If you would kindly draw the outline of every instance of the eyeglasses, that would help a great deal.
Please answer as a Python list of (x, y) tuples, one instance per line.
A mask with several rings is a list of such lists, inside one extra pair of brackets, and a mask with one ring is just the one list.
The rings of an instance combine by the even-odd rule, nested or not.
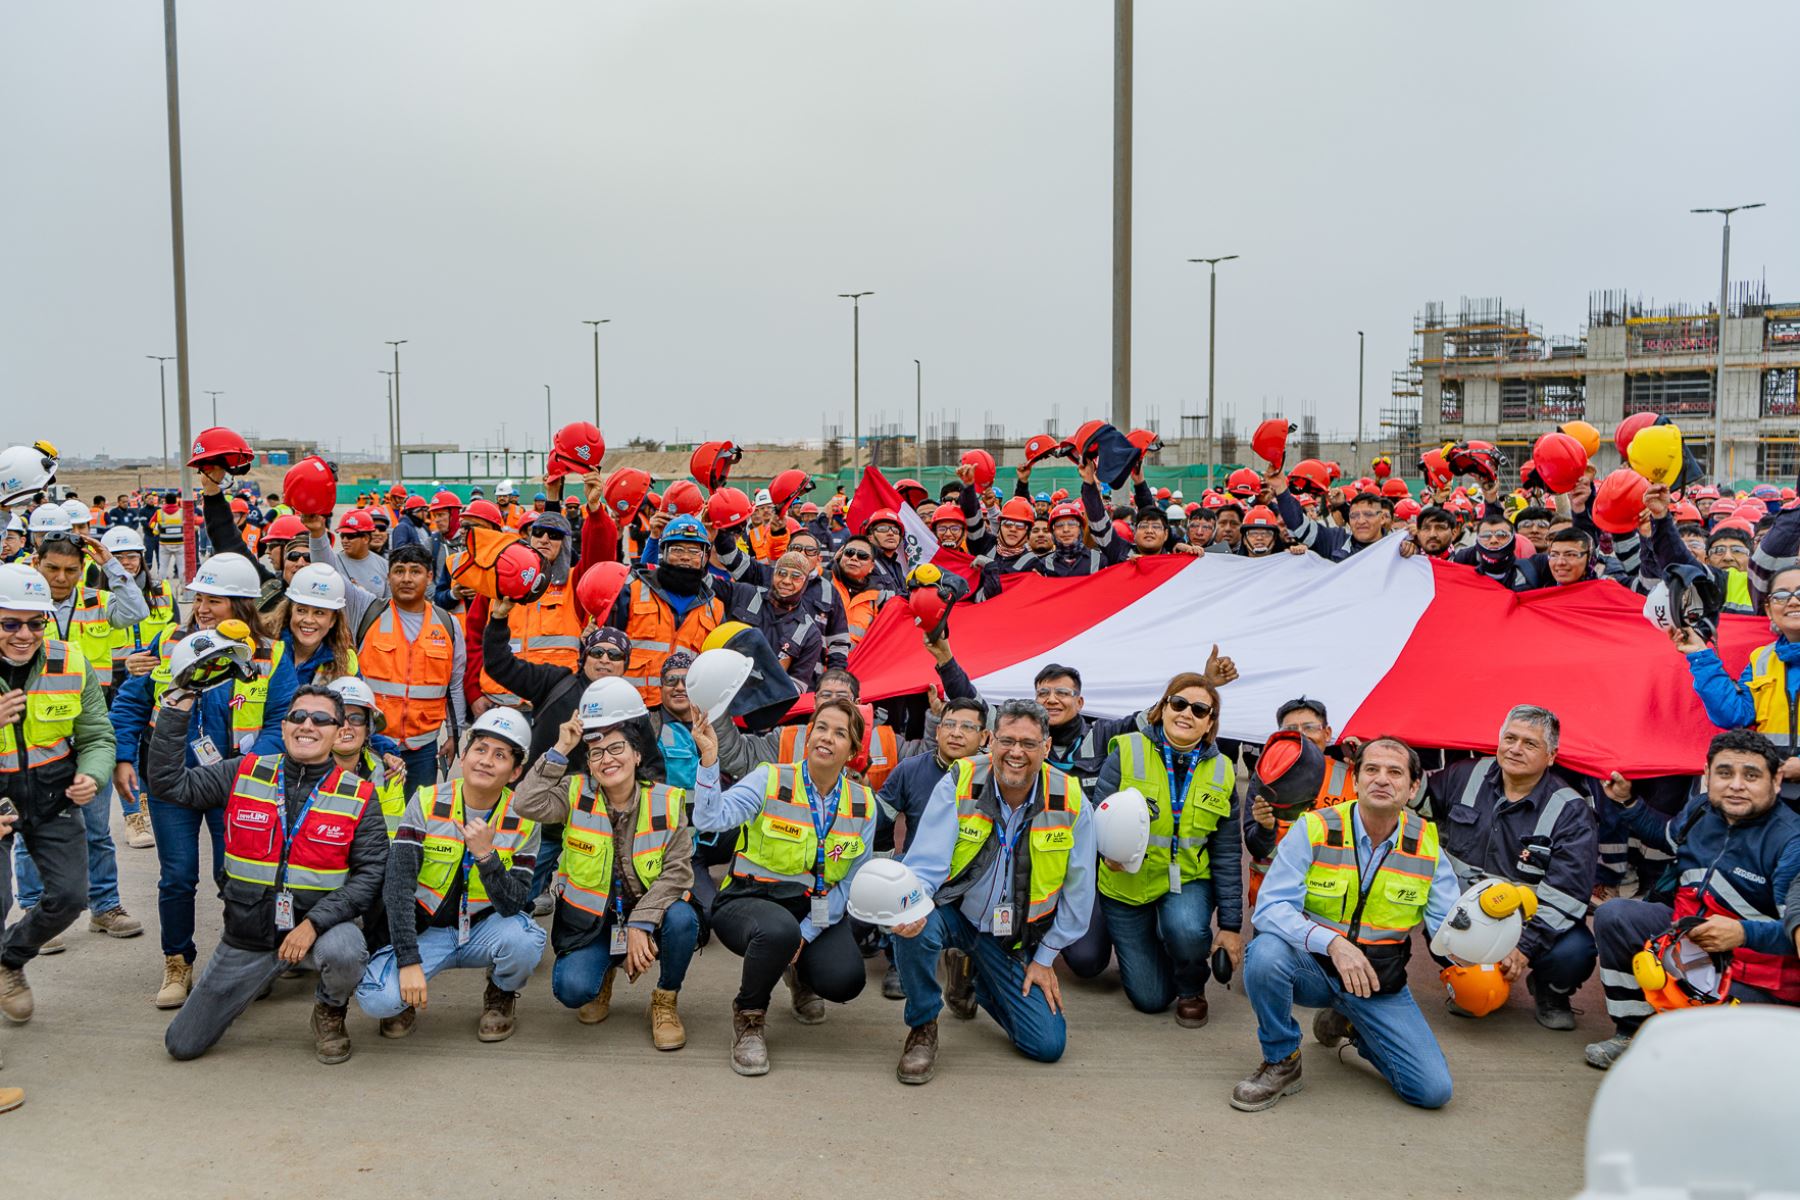
[(1177, 713), (1192, 711), (1197, 717), (1206, 717), (1212, 715), (1214, 710), (1211, 704), (1204, 701), (1193, 701), (1179, 695), (1174, 695), (1165, 698), (1164, 702), (1168, 708)]
[(339, 718), (329, 712), (318, 710), (291, 710), (283, 716), (286, 723), (298, 726), (309, 723), (321, 727), (335, 727), (343, 723)]
[(561, 530), (545, 528), (546, 529), (533, 529), (530, 536), (535, 538), (540, 537), (556, 541), (561, 541), (565, 540), (566, 536)]
[(837, 553), (839, 558), (855, 561), (872, 560), (872, 554), (868, 551), (858, 548), (844, 548)]
[(1484, 542), (1506, 543), (1514, 540), (1515, 534), (1511, 529), (1484, 529), (1477, 532), (1477, 539)]
[(810, 558), (817, 558), (821, 556), (821, 550), (816, 546), (809, 545), (797, 546), (790, 543), (789, 548), (790, 552), (797, 553)]
[(1587, 553), (1581, 550), (1569, 551), (1551, 549), (1546, 556), (1553, 561), (1586, 561), (1589, 557)]
[(628, 656), (626, 652), (610, 645), (601, 645), (590, 650), (590, 656), (597, 657), (616, 662), (624, 662)]
[(1075, 688), (1064, 686), (1062, 687), (1041, 687), (1036, 689), (1035, 696), (1040, 701), (1052, 698), (1071, 699), (1079, 694)]
[(1322, 722), (1313, 721), (1283, 726), (1284, 729), (1298, 731), (1304, 733), (1320, 733), (1326, 728)]
[(983, 727), (977, 722), (964, 720), (956, 721), (942, 721), (939, 725), (940, 730), (956, 733), (976, 733)]
[(370, 722), (370, 714), (366, 711), (358, 709), (353, 709), (346, 712), (344, 724), (351, 727), (367, 727)]
[(1730, 558), (1748, 558), (1750, 554), (1749, 548), (1740, 544), (1719, 544), (1709, 548), (1709, 554), (1717, 555)]
[(48, 626), (48, 618), (39, 618), (20, 619), (14, 618), (0, 619), (0, 630), (8, 634), (18, 633), (21, 629), (27, 629), (34, 634), (42, 634)]
[(674, 675), (666, 674), (662, 676), (661, 687), (665, 691), (686, 689), (686, 674)]
[(833, 700), (849, 703), (855, 703), (855, 698), (847, 691), (836, 691), (832, 692), (818, 691), (815, 695), (815, 703), (821, 703)]
[(1001, 751), (1018, 750), (1030, 750), (1043, 747), (1046, 739), (1038, 738), (999, 737), (994, 739), (993, 745)]
[(588, 752), (591, 759), (610, 759), (622, 761), (631, 750), (630, 742), (621, 740), (602, 744), (594, 742), (588, 742)]
[(1529, 530), (1549, 530), (1551, 522), (1543, 520), (1530, 520), (1520, 522), (1517, 527), (1520, 531)]
[(797, 569), (791, 568), (777, 568), (773, 573), (774, 578), (790, 578), (803, 580), (807, 578), (806, 573)]
[(1768, 601), (1772, 603), (1786, 605), (1800, 602), (1800, 589), (1780, 589), (1768, 593)]

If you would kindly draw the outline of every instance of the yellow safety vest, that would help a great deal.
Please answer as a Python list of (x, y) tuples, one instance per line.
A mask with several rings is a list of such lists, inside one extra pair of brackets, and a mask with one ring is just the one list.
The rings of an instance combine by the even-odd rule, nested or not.
[[(415, 891), (415, 900), (429, 914), (435, 915), (464, 864), (465, 848), (461, 827), (465, 818), (461, 779), (448, 784), (448, 795), (444, 785), (422, 788), (414, 794), (425, 820), (425, 835), (422, 847), (423, 859)], [(532, 838), (537, 824), (511, 813), (512, 788), (505, 788), (488, 822), (494, 829), (493, 846), (504, 868), (510, 870), (516, 852)], [(491, 906), (480, 872), (471, 866), (467, 882), (468, 910), (472, 918)]]
[[(1027, 896), (1025, 919), (1012, 946), (1016, 949), (1035, 944), (1049, 927), (1065, 883), (1074, 842), (1074, 827), (1084, 799), (1077, 781), (1045, 763), (1027, 821), (1027, 835), (1012, 850), (1013, 862), (1001, 866), (1012, 874), (1009, 899), (1023, 889)], [(999, 814), (999, 802), (988, 786), (991, 769), (990, 755), (982, 754), (955, 763), (958, 833), (945, 885), (936, 894), (941, 903), (960, 897), (985, 871), (992, 855), (983, 851), (994, 844), (992, 836)]]
[[(583, 775), (569, 780), (569, 814), (566, 820), (559, 874), (564, 883), (561, 900), (593, 915), (604, 917), (612, 891), (617, 853), (615, 831), (604, 799)], [(686, 792), (682, 789), (647, 783), (640, 785), (637, 822), (628, 845), (633, 873), (646, 890), (661, 876), (668, 846), (679, 826)]]
[(376, 797), (381, 807), (388, 836), (391, 841), (404, 814), (406, 806), (405, 783), (404, 774), (387, 771), (381, 759), (366, 745), (362, 754), (363, 776), (373, 784)]
[(1136, 905), (1151, 904), (1169, 891), (1169, 862), (1173, 850), (1184, 883), (1211, 878), (1207, 841), (1229, 813), (1236, 774), (1228, 757), (1216, 753), (1188, 775), (1179, 831), (1175, 830), (1170, 781), (1159, 749), (1145, 734), (1134, 732), (1114, 737), (1110, 747), (1119, 753), (1121, 765), (1120, 789), (1136, 788), (1151, 802), (1153, 811), (1148, 849), (1138, 871), (1130, 873), (1115, 870), (1101, 859), (1096, 880), (1099, 892), (1116, 900)]
[(1439, 841), (1435, 824), (1411, 811), (1405, 812), (1392, 850), (1382, 859), (1365, 898), (1360, 883), (1353, 819), (1354, 801), (1305, 814), (1303, 818), (1312, 857), (1305, 879), (1304, 910), (1312, 919), (1362, 946), (1400, 945), (1423, 920), (1439, 856)]
[(24, 761), (21, 765), (15, 724), (0, 725), (0, 774), (15, 774), (23, 768), (34, 770), (70, 756), (74, 750), (72, 740), (75, 722), (82, 710), (82, 695), (89, 669), (80, 645), (46, 637), (43, 649), (44, 659), (37, 678), (29, 683), (22, 730), (24, 739)]
[[(820, 844), (796, 764), (767, 764), (767, 783), (762, 811), (741, 828), (730, 875), (721, 887), (738, 878), (747, 882), (797, 885), (810, 891), (815, 889)], [(841, 779), (835, 816), (824, 841), (822, 883), (827, 887), (844, 880), (854, 863), (872, 847), (876, 824), (874, 794), (864, 785), (852, 782), (846, 773)], [(796, 789), (802, 789), (799, 799), (795, 800)]]

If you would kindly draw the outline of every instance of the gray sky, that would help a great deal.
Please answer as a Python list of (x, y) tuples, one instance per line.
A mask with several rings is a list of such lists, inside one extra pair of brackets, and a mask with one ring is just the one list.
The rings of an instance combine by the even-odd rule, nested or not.
[[(608, 438), (818, 436), (822, 414), (849, 425), (851, 314), (839, 291), (873, 289), (863, 308), (863, 409), (912, 426), (913, 358), (923, 359), (927, 411), (960, 410), (965, 434), (989, 415), (1020, 434), (1106, 412), (1110, 385), (1111, 7), (1105, 0), (531, 3), (184, 1), (181, 20), (190, 332), (196, 428), (207, 424), (205, 389), (220, 389), (223, 423), (368, 447), (385, 440), (383, 340), (402, 337), (406, 433), (470, 445), (544, 438), (543, 383), (554, 385), (557, 424), (592, 413), (591, 342), (581, 319), (603, 317), (602, 384)], [(1370, 425), (1424, 300), (1500, 295), (1554, 333), (1576, 333), (1595, 287), (1703, 302), (1718, 288), (1718, 219), (1687, 215), (1697, 205), (1768, 201), (1734, 226), (1734, 278), (1766, 275), (1775, 298), (1800, 298), (1800, 175), (1787, 97), (1800, 14), (1795, 4), (1219, 4), (1140, 0), (1137, 9), (1135, 414), (1197, 412), (1204, 397), (1206, 277), (1187, 257), (1238, 252), (1220, 271), (1218, 394), (1240, 419), (1311, 404), (1327, 431), (1354, 424), (1358, 327), (1367, 331)], [(75, 451), (149, 454), (159, 445), (155, 354), (174, 352), (159, 4), (14, 0), (0, 7), (0, 110), (8, 115), (0, 220), (0, 353), (8, 442), (45, 435)]]

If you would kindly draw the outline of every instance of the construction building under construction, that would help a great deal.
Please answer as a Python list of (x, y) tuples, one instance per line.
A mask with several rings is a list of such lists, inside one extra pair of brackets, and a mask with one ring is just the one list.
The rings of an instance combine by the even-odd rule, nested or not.
[[(1591, 293), (1586, 328), (1576, 336), (1546, 338), (1521, 309), (1508, 309), (1500, 299), (1463, 300), (1455, 313), (1434, 301), (1416, 318), (1409, 370), (1394, 376), (1392, 416), (1418, 412), (1418, 441), (1426, 446), (1473, 438), (1491, 441), (1508, 451), (1513, 479), (1537, 437), (1567, 420), (1584, 419), (1608, 436), (1623, 417), (1649, 411), (1677, 422), (1692, 452), (1711, 477), (1720, 481), (1793, 481), (1800, 463), (1800, 303), (1770, 303), (1760, 283), (1740, 283), (1731, 288), (1724, 323), (1723, 379), (1720, 387), (1720, 323), (1716, 305), (1654, 305), (1615, 290)], [(1603, 471), (1617, 465), (1618, 455), (1606, 436), (1598, 465)]]

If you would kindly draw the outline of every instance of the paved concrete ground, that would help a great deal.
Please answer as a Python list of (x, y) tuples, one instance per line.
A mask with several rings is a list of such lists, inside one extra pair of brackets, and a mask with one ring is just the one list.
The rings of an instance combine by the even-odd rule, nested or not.
[[(1580, 1030), (1556, 1035), (1534, 1025), (1526, 998), (1479, 1024), (1444, 1015), (1434, 973), (1415, 964), (1414, 981), (1452, 1065), (1457, 1097), (1440, 1113), (1402, 1106), (1366, 1066), (1307, 1043), (1305, 1091), (1262, 1114), (1236, 1113), (1225, 1101), (1232, 1085), (1259, 1061), (1252, 1016), (1241, 996), (1214, 986), (1210, 1026), (1194, 1032), (1131, 1010), (1111, 972), (1091, 984), (1064, 982), (1072, 1034), (1066, 1059), (1048, 1067), (1018, 1059), (990, 1019), (944, 1023), (938, 1078), (922, 1089), (899, 1086), (892, 1074), (903, 1036), (899, 1004), (881, 998), (875, 964), (866, 993), (816, 1027), (800, 1027), (784, 1009), (770, 1016), (772, 1074), (752, 1081), (732, 1074), (727, 1059), (738, 960), (715, 942), (696, 959), (681, 1005), (691, 1040), (682, 1052), (658, 1054), (647, 1041), (648, 980), (615, 993), (614, 1017), (599, 1027), (582, 1027), (548, 995), (548, 959), (523, 996), (519, 1032), (508, 1042), (485, 1046), (474, 1039), (482, 982), (472, 971), (441, 977), (414, 1036), (389, 1043), (352, 1007), (355, 1058), (335, 1068), (314, 1061), (307, 1027), (312, 981), (282, 981), (203, 1059), (182, 1065), (167, 1058), (160, 1040), (169, 1016), (150, 1004), (161, 974), (154, 928), (155, 852), (120, 849), (126, 907), (151, 927), (144, 937), (118, 942), (75, 926), (68, 951), (29, 968), (39, 1012), (27, 1027), (0, 1026), (1, 1084), (27, 1088), (25, 1107), (0, 1117), (0, 1188), (21, 1200), (86, 1197), (408, 1197), (775, 1196), (821, 1200), (851, 1187), (878, 1198), (1123, 1196), (1568, 1197), (1579, 1191), (1585, 1118), (1600, 1075), (1581, 1063), (1581, 1045), (1608, 1032), (1597, 989), (1578, 996)], [(202, 896), (202, 960), (218, 938), (218, 901)]]

